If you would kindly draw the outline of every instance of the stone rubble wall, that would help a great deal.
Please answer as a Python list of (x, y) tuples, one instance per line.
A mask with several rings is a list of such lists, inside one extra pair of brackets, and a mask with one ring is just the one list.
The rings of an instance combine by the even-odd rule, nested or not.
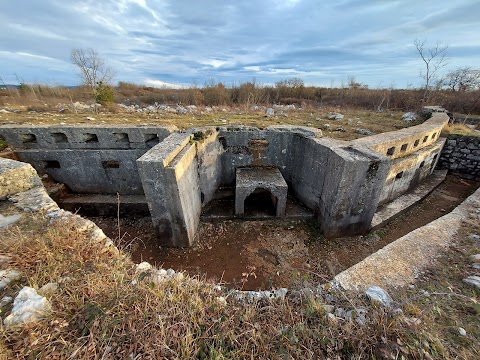
[(447, 169), (452, 172), (458, 174), (467, 179), (480, 180), (480, 136), (468, 136), (452, 134), (448, 134), (446, 143), (439, 160), (439, 167)]

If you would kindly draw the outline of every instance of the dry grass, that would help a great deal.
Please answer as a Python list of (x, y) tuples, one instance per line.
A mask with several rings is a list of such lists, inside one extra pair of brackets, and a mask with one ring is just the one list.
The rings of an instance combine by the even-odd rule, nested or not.
[[(25, 107), (21, 107), (19, 113), (0, 113), (0, 124), (49, 125), (74, 125), (78, 124), (87, 125), (129, 124), (134, 125), (165, 125), (172, 124), (182, 129), (205, 126), (246, 125), (262, 128), (272, 125), (286, 124), (313, 127), (321, 129), (325, 136), (345, 140), (350, 140), (364, 136), (355, 132), (359, 127), (378, 133), (397, 130), (404, 127), (415, 125), (415, 123), (408, 123), (401, 120), (402, 112), (381, 113), (350, 108), (319, 107), (309, 107), (300, 111), (296, 110), (286, 111), (288, 117), (281, 116), (269, 117), (260, 112), (245, 112), (232, 108), (227, 108), (229, 112), (195, 113), (184, 114), (158, 113), (132, 113), (115, 111), (115, 113), (109, 112), (104, 112), (97, 114), (63, 114), (56, 112), (29, 112)], [(340, 112), (346, 116), (341, 120), (328, 120), (329, 112)], [(87, 116), (94, 117), (96, 121), (86, 120)], [(329, 129), (324, 125), (329, 124)]]
[(445, 127), (442, 132), (446, 134), (455, 134), (469, 136), (480, 136), (480, 131), (476, 130), (469, 126), (465, 124), (459, 123), (453, 123), (455, 124), (450, 124)]
[[(24, 272), (23, 283), (37, 288), (51, 281), (61, 282), (60, 290), (49, 297), (54, 310), (48, 318), (36, 324), (10, 330), (0, 329), (0, 350), (6, 358), (79, 358), (83, 359), (116, 358), (154, 359), (161, 358), (255, 358), (345, 358), (352, 359), (375, 358), (444, 358), (475, 358), (478, 353), (478, 328), (470, 311), (471, 303), (459, 303), (456, 297), (422, 298), (403, 308), (409, 314), (421, 318), (423, 322), (420, 326), (411, 325), (379, 308), (372, 307), (363, 299), (350, 294), (351, 301), (333, 292), (335, 305), (345, 307), (364, 306), (369, 308), (366, 326), (361, 326), (353, 321), (328, 321), (323, 310), (324, 298), (293, 296), (284, 301), (263, 301), (252, 304), (239, 303), (232, 297), (214, 290), (211, 284), (189, 277), (183, 282), (171, 280), (155, 285), (146, 273), (138, 275), (134, 273), (134, 265), (127, 256), (114, 257), (101, 251), (101, 247), (77, 233), (70, 223), (60, 223), (49, 227), (42, 218), (26, 217), (18, 227), (0, 231), (1, 238), (0, 253), (11, 255), (10, 265)], [(445, 337), (446, 328), (452, 328), (451, 319), (465, 323), (464, 314), (466, 310), (472, 327), (466, 326), (470, 337), (455, 340), (455, 336)], [(227, 298), (228, 306), (224, 306), (216, 298), (221, 295)], [(454, 291), (466, 291), (462, 285), (455, 284)], [(394, 296), (404, 297), (410, 295), (399, 293)], [(8, 291), (18, 291), (19, 286)], [(450, 275), (445, 271), (447, 282)]]
[[(195, 86), (185, 89), (162, 89), (129, 83), (121, 82), (114, 88), (116, 101), (128, 104), (150, 105), (156, 102), (163, 104), (204, 105), (211, 106), (215, 105), (238, 106), (248, 108), (253, 104), (262, 104), (266, 105), (277, 103), (313, 104), (317, 106), (352, 107), (373, 111), (380, 109), (406, 111), (416, 110), (422, 108), (423, 89), (373, 89), (344, 86), (340, 88), (324, 88), (309, 86), (289, 86), (285, 83), (280, 82), (275, 86), (263, 86), (254, 82), (235, 84), (227, 88), (223, 84), (212, 81), (200, 87)], [(33, 105), (52, 105), (73, 101), (83, 101), (92, 100), (88, 92), (81, 87), (71, 88), (41, 84), (23, 84), (18, 89), (12, 88), (0, 90), (0, 106)], [(480, 114), (480, 91), (453, 92), (448, 90), (432, 91), (428, 104), (434, 104), (441, 105), (453, 112), (459, 113)]]

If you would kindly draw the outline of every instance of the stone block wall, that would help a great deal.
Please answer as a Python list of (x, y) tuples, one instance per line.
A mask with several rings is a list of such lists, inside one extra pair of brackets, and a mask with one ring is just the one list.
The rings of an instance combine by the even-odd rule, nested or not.
[(439, 166), (468, 179), (480, 180), (480, 136), (469, 136), (450, 134), (447, 137), (446, 143), (439, 160)]

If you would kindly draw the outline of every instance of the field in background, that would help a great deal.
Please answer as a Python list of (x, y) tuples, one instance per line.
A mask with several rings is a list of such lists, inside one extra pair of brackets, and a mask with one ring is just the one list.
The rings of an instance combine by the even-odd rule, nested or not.
[[(291, 79), (277, 83), (275, 86), (262, 86), (252, 82), (248, 82), (226, 87), (221, 83), (212, 82), (201, 87), (194, 86), (183, 89), (175, 89), (157, 88), (121, 82), (113, 88), (116, 103), (145, 105), (160, 104), (174, 104), (204, 106), (224, 106), (239, 107), (244, 111), (248, 111), (252, 105), (295, 104), (299, 106), (311, 105), (318, 107), (350, 107), (376, 111), (408, 111), (417, 110), (426, 105), (440, 105), (452, 112), (463, 114), (480, 114), (480, 90), (472, 91), (461, 91), (439, 90), (431, 91), (428, 104), (421, 103), (424, 93), (424, 89), (368, 89), (360, 84), (354, 83), (342, 88), (327, 88), (308, 86), (304, 86), (301, 81), (296, 82)], [(54, 106), (60, 103), (66, 103), (78, 101), (90, 101), (92, 97), (88, 89), (84, 87), (77, 87), (71, 88), (38, 84), (30, 85), (22, 84), (17, 88), (0, 86), (0, 107), (22, 105), (42, 108)]]

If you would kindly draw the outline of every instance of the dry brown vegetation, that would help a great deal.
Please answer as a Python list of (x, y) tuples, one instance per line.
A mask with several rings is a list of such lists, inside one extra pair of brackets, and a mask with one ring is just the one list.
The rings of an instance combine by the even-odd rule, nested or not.
[[(119, 103), (130, 104), (148, 105), (156, 103), (163, 104), (201, 105), (208, 106), (223, 105), (227, 106), (248, 107), (253, 104), (262, 105), (267, 105), (275, 103), (284, 104), (308, 104), (318, 106), (350, 107), (376, 111), (380, 110), (385, 111), (393, 110), (404, 111), (416, 110), (427, 104), (422, 103), (424, 89), (369, 89), (356, 83), (340, 88), (326, 88), (310, 86), (304, 86), (300, 79), (290, 79), (278, 82), (275, 86), (266, 86), (258, 85), (255, 81), (237, 84), (227, 87), (223, 84), (211, 81), (202, 87), (193, 86), (185, 89), (175, 89), (157, 88), (123, 82), (114, 87), (115, 101)], [(37, 84), (30, 85), (22, 84), (17, 89), (9, 88), (0, 91), (0, 106), (10, 105), (55, 105), (60, 102), (81, 101), (87, 101), (91, 99), (91, 93), (87, 87), (68, 88), (60, 86), (52, 86)], [(436, 90), (431, 92), (427, 103), (443, 106), (452, 112), (464, 114), (480, 114), (480, 90), (470, 91)]]
[[(461, 282), (467, 258), (476, 246), (462, 233), (455, 251), (442, 258), (438, 267), (432, 268), (415, 289), (394, 291), (392, 296), (402, 304), (404, 315), (421, 319), (418, 325), (405, 322), (401, 316), (370, 304), (361, 296), (330, 291), (334, 305), (349, 309), (361, 306), (369, 308), (365, 326), (346, 320), (329, 321), (322, 307), (326, 302), (325, 297), (297, 296), (292, 294), (284, 301), (238, 302), (232, 297), (200, 279), (187, 277), (184, 281), (169, 280), (159, 284), (153, 283), (147, 273), (135, 274), (134, 265), (127, 255), (114, 256), (102, 251), (101, 246), (88, 240), (69, 223), (59, 223), (49, 226), (45, 219), (25, 215), (23, 221), (16, 227), (1, 231), (0, 253), (11, 256), (10, 265), (24, 273), (21, 283), (37, 288), (51, 281), (60, 281), (60, 289), (49, 297), (54, 309), (48, 318), (36, 324), (16, 328), (12, 330), (0, 329), (0, 351), (4, 358), (79, 358), (83, 359), (114, 358), (154, 359), (161, 358), (255, 358), (330, 358), (361, 359), (365, 358), (464, 359), (478, 358), (480, 329), (477, 320), (479, 310), (475, 300), (479, 293)], [(447, 294), (415, 297), (421, 289)], [(458, 336), (458, 326), (465, 327), (468, 336)], [(12, 295), (22, 286), (18, 284), (7, 291)], [(218, 300), (219, 295), (226, 297), (227, 305)], [(480, 231), (478, 227), (467, 231)]]

